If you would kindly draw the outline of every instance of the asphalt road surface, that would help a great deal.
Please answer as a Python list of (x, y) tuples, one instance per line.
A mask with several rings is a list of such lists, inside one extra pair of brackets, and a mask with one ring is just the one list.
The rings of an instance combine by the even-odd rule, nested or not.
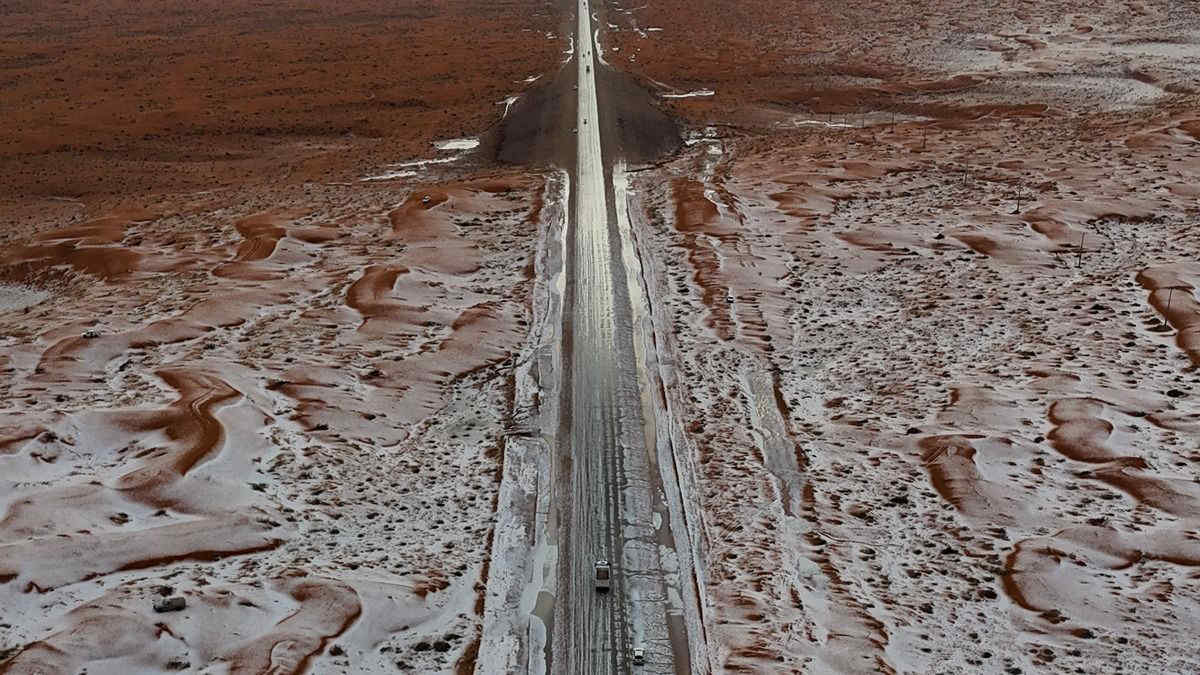
[[(626, 673), (629, 638), (624, 575), (620, 565), (624, 546), (620, 514), (619, 455), (617, 448), (619, 358), (616, 342), (616, 308), (604, 166), (601, 142), (590, 12), (586, 0), (581, 0), (578, 7), (577, 50), (578, 83), (576, 180), (574, 218), (573, 282), (575, 290), (571, 314), (571, 396), (570, 421), (572, 503), (569, 532), (570, 554), (567, 560), (568, 588), (566, 613), (570, 615), (566, 649), (555, 652), (559, 664), (566, 655), (568, 673)], [(614, 574), (612, 589), (602, 596), (594, 588), (594, 562), (600, 559), (610, 560)]]
[[(660, 497), (662, 487), (647, 435), (653, 437), (653, 415), (645, 413), (642, 394), (645, 384), (635, 353), (629, 281), (622, 259), (634, 255), (632, 242), (622, 238), (617, 216), (625, 204), (614, 203), (613, 167), (642, 154), (660, 152), (665, 139), (673, 138), (673, 124), (661, 117), (649, 96), (624, 76), (598, 62), (590, 7), (587, 0), (577, 0), (576, 52), (575, 161), (567, 252), (567, 288), (564, 306), (564, 426), (559, 430), (558, 569), (553, 616), (553, 634), (547, 655), (548, 672), (600, 674), (631, 673), (688, 673), (691, 665), (674, 567), (664, 571), (663, 550), (673, 548), (671, 519)], [(598, 559), (611, 562), (613, 588), (604, 594), (596, 590), (593, 566)], [(646, 664), (632, 664), (632, 648), (646, 648)]]

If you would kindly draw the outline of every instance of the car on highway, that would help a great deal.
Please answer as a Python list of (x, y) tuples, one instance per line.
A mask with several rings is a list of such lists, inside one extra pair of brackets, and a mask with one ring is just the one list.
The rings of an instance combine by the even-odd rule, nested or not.
[(602, 592), (608, 591), (611, 587), (611, 566), (607, 560), (596, 560), (594, 567), (594, 578), (597, 591)]
[(632, 651), (632, 663), (635, 665), (645, 665), (645, 651), (644, 647), (634, 647)]

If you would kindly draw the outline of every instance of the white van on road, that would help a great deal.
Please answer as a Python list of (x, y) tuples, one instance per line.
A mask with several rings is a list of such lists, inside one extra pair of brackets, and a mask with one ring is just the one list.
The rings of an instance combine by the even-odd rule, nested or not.
[(611, 567), (607, 560), (596, 560), (594, 567), (595, 572), (594, 575), (597, 592), (605, 592), (611, 589)]

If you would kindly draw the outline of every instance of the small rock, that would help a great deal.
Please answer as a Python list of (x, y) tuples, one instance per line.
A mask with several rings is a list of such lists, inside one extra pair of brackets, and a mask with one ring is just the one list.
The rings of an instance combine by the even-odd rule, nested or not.
[(863, 504), (857, 503), (849, 506), (846, 511), (849, 515), (866, 520), (870, 514), (870, 508)]
[(1185, 392), (1177, 389), (1171, 389), (1166, 392), (1166, 396), (1174, 398), (1178, 398), (1186, 396)]
[(100, 337), (99, 331), (92, 329), (87, 329), (82, 335), (83, 338), (88, 339), (94, 339)]
[(154, 611), (160, 613), (180, 611), (186, 608), (186, 601), (184, 597), (180, 596), (174, 596), (155, 603), (154, 607)]
[(344, 649), (339, 645), (335, 645), (330, 648), (329, 653), (332, 656), (341, 656), (345, 654)]

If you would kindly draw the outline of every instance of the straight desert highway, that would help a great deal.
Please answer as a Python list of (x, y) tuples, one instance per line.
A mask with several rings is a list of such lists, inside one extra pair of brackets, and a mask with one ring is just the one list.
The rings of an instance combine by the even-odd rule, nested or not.
[[(654, 528), (650, 523), (648, 465), (641, 437), (643, 424), (633, 352), (628, 291), (619, 285), (625, 282), (614, 215), (606, 171), (612, 161), (604, 151), (591, 18), (588, 3), (579, 2), (576, 39), (578, 59), (577, 153), (569, 271), (572, 287), (566, 320), (570, 337), (569, 435), (564, 474), (570, 476), (568, 493), (558, 502), (570, 511), (562, 519), (560, 568), (554, 639), (551, 650), (555, 673), (678, 672), (671, 632), (667, 618), (665, 583), (656, 545), (645, 541)], [(611, 562), (612, 588), (604, 593), (596, 591), (594, 566), (599, 559)], [(633, 664), (631, 654), (635, 646), (646, 650), (646, 664)]]
[(170, 673), (580, 675), (982, 673), (1200, 673), (1200, 154), (1200, 1), (818, 0), (466, 0), (462, 2), (95, 0), (88, 2), (0, 2), (0, 545), (0, 675)]
[[(571, 618), (555, 623), (568, 629), (565, 650), (555, 650), (558, 658), (565, 658), (568, 673), (607, 673), (624, 671), (628, 624), (623, 592), (625, 585), (619, 558), (622, 544), (619, 511), (620, 492), (614, 474), (617, 414), (617, 355), (614, 331), (615, 309), (611, 253), (608, 234), (608, 210), (604, 178), (589, 7), (581, 1), (578, 12), (577, 188), (575, 192), (573, 265), (569, 267), (575, 287), (572, 322), (570, 444), (572, 505), (568, 532), (570, 555), (561, 560), (567, 572), (565, 601), (558, 606)], [(601, 559), (611, 560), (616, 578), (607, 597), (599, 597), (593, 586), (594, 562)]]

